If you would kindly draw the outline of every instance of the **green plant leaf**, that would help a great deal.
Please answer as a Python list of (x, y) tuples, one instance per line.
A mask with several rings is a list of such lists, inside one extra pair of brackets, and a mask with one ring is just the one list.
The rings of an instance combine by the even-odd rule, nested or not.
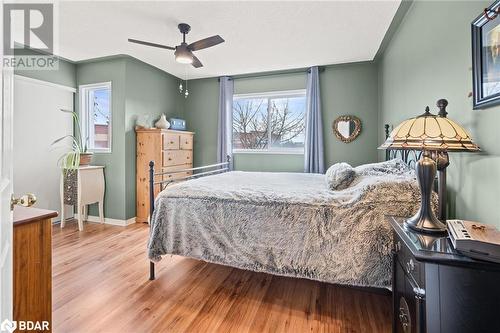
[(76, 140), (76, 139), (73, 135), (67, 134), (69, 135), (66, 135), (55, 140), (50, 144), (53, 145), (54, 145), (69, 137), (73, 138), (72, 139), (72, 140)]

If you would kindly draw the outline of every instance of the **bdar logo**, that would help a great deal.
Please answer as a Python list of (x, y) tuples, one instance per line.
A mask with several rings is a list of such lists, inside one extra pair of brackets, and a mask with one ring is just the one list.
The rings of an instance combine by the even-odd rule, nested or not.
[(10, 321), (9, 319), (5, 319), (0, 325), (0, 331), (7, 331), (11, 333), (13, 333), (17, 327), (17, 325), (16, 321)]

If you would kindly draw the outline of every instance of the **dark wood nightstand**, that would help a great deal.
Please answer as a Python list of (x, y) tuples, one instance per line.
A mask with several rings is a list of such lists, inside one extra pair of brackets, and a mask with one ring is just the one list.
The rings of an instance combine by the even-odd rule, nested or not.
[(472, 259), (462, 255), (455, 251), (448, 237), (444, 236), (438, 237), (417, 233), (403, 226), (404, 218), (394, 217), (386, 217), (393, 229), (393, 328), (393, 332), (428, 332), (457, 333), (500, 332), (500, 264), (491, 263)]

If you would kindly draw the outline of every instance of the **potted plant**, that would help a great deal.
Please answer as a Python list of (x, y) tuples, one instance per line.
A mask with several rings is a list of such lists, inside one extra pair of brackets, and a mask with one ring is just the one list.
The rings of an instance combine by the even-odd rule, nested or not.
[(72, 141), (72, 146), (70, 151), (65, 153), (59, 158), (58, 163), (63, 170), (67, 170), (76, 169), (80, 166), (85, 166), (90, 164), (92, 159), (93, 154), (92, 152), (88, 152), (87, 148), (88, 136), (85, 141), (83, 139), (81, 127), (78, 114), (74, 111), (67, 110), (61, 109), (62, 112), (69, 113), (71, 114), (74, 122), (75, 130), (74, 135), (66, 135), (55, 140), (52, 144), (52, 146), (68, 138)]

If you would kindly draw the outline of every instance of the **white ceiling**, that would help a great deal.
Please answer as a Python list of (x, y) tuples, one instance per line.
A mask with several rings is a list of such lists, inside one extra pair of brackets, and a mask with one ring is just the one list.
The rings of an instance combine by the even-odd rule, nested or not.
[[(245, 1), (225, 1), (211, 2), (175, 1), (151, 2), (147, 1), (111, 2), (83, 1), (59, 3), (59, 55), (74, 61), (120, 54), (128, 54), (178, 77), (197, 78), (299, 68), (315, 65), (323, 65), (372, 60), (376, 53), (400, 2), (401, 1), (293, 1), (289, 2)], [(188, 43), (219, 33), (227, 42), (195, 53), (205, 66), (198, 69), (175, 62), (173, 51), (128, 43), (126, 38), (134, 38), (174, 46), (181, 42), (181, 36), (176, 25), (182, 22), (190, 23), (192, 30), (187, 36)]]

